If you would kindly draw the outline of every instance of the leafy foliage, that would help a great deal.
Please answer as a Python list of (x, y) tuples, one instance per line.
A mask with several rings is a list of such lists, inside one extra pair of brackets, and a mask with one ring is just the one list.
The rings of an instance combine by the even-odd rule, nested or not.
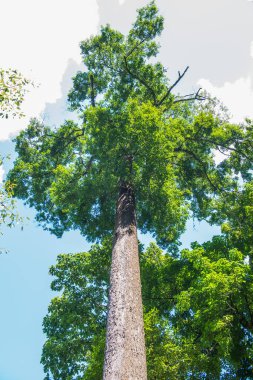
[[(50, 128), (35, 120), (16, 138), (16, 149), (18, 157), (8, 179), (15, 182), (15, 195), (37, 209), (37, 221), (59, 237), (65, 230), (78, 229), (90, 240), (100, 239), (112, 232), (119, 184), (125, 182), (131, 185), (136, 196), (138, 225), (141, 231), (153, 234), (161, 246), (175, 248), (190, 211), (200, 218), (207, 218), (210, 212), (210, 200), (212, 195), (227, 191), (236, 186), (236, 180), (232, 178), (234, 161), (226, 157), (218, 166), (215, 162), (214, 151), (221, 148), (226, 153), (246, 143), (247, 135), (242, 127), (230, 125), (207, 99), (201, 106), (194, 106), (195, 99), (204, 100), (198, 93), (181, 97), (172, 92), (187, 70), (183, 72), (175, 83), (169, 83), (165, 68), (155, 60), (159, 46), (156, 40), (163, 28), (163, 21), (154, 2), (138, 11), (137, 19), (126, 37), (109, 26), (102, 27), (100, 34), (80, 43), (85, 71), (76, 73), (74, 85), (69, 95), (70, 106), (80, 114), (80, 123), (68, 121), (58, 128)], [(245, 174), (249, 172), (251, 165), (248, 160), (244, 166)]]
[(21, 110), (21, 105), (24, 100), (25, 93), (27, 92), (27, 86), (30, 82), (20, 74), (17, 70), (11, 69), (5, 70), (0, 68), (0, 118), (7, 118), (10, 116), (16, 116), (20, 117), (24, 115)]
[[(24, 96), (27, 90), (27, 86), (29, 81), (23, 77), (20, 73), (12, 69), (6, 70), (0, 69), (0, 117), (6, 119), (10, 116), (19, 116), (19, 117), (23, 116), (21, 109), (21, 105), (24, 99)], [(16, 222), (21, 221), (21, 219), (15, 210), (15, 203), (12, 197), (13, 193), (14, 185), (9, 181), (6, 186), (0, 183), (0, 226), (5, 225), (11, 228)], [(0, 156), (0, 167), (3, 163), (4, 159)]]
[(52, 283), (52, 290), (61, 291), (62, 295), (53, 299), (49, 309), (49, 313), (43, 322), (44, 330), (49, 338), (44, 345), (42, 361), (46, 372), (51, 373), (53, 377), (57, 379), (61, 378), (68, 379), (83, 379), (83, 374), (86, 373), (85, 379), (99, 379), (101, 376), (96, 377), (98, 373), (101, 374), (103, 363), (103, 355), (105, 339), (105, 330), (107, 303), (107, 292), (109, 279), (110, 251), (111, 245), (109, 241), (105, 241), (103, 246), (93, 246), (90, 252), (71, 255), (59, 255), (57, 266), (51, 267), (50, 272), (56, 278)]
[[(18, 222), (22, 221), (22, 219), (18, 214), (15, 209), (15, 201), (12, 197), (13, 193), (13, 186), (9, 182), (7, 187), (0, 184), (0, 227), (4, 225), (8, 227), (12, 227)], [(1, 231), (0, 229), (0, 233), (1, 235)], [(2, 252), (1, 248), (0, 252)]]

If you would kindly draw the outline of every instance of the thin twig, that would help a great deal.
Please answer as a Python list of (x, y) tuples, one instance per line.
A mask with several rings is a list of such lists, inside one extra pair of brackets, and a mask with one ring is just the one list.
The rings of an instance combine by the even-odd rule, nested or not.
[(178, 99), (174, 100), (173, 104), (180, 102), (184, 102), (194, 100), (198, 100), (202, 101), (207, 99), (205, 98), (207, 97), (201, 96), (199, 94), (201, 90), (201, 88), (199, 88), (197, 92), (195, 94), (191, 94), (183, 96)]

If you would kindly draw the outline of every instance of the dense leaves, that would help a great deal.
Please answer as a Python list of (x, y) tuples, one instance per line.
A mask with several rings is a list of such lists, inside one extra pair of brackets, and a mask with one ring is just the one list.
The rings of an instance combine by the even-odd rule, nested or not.
[[(243, 127), (230, 125), (211, 101), (205, 100), (199, 93), (182, 96), (173, 93), (176, 84), (182, 79), (186, 72), (180, 73), (176, 82), (170, 84), (164, 67), (154, 59), (158, 52), (157, 38), (163, 29), (163, 19), (158, 13), (157, 6), (153, 2), (138, 11), (137, 19), (126, 37), (109, 26), (101, 27), (101, 33), (81, 43), (84, 71), (76, 74), (69, 97), (70, 106), (80, 114), (80, 122), (67, 121), (58, 128), (49, 128), (35, 119), (16, 139), (16, 149), (18, 157), (8, 178), (16, 183), (15, 195), (37, 209), (37, 220), (45, 227), (60, 237), (65, 230), (78, 229), (90, 240), (100, 239), (113, 231), (116, 200), (120, 183), (128, 183), (136, 195), (138, 227), (144, 232), (151, 232), (163, 247), (176, 246), (190, 210), (200, 219), (210, 216), (211, 196), (233, 189), (236, 185), (236, 178), (232, 178), (235, 168), (239, 172), (243, 171), (245, 179), (251, 170), (250, 151), (242, 161), (238, 160), (242, 145), (249, 148), (248, 133)], [(233, 153), (217, 166), (214, 153), (219, 148), (224, 154)], [(202, 106), (193, 105), (195, 99), (203, 101)]]
[[(46, 372), (51, 373), (54, 379), (71, 379), (75, 378), (80, 379), (86, 374), (86, 379), (99, 379), (93, 374), (101, 373), (103, 362), (103, 355), (105, 339), (105, 324), (107, 300), (107, 291), (109, 279), (109, 265), (110, 245), (106, 241), (103, 247), (94, 246), (90, 252), (71, 255), (59, 255), (57, 266), (50, 268), (50, 273), (56, 277), (52, 284), (52, 289), (58, 291), (63, 291), (62, 295), (54, 299), (49, 307), (49, 314), (44, 320), (44, 330), (50, 338), (47, 341), (44, 346), (42, 359)], [(90, 367), (93, 368), (91, 372)]]

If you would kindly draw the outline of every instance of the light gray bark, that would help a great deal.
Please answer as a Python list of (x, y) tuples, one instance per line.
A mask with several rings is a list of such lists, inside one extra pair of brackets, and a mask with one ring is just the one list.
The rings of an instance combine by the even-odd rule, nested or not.
[(120, 191), (117, 207), (116, 224), (112, 256), (112, 261), (110, 281), (109, 306), (107, 325), (106, 347), (103, 380), (147, 380), (146, 360), (142, 305), (138, 247), (134, 195), (130, 187), (126, 185), (122, 185)]

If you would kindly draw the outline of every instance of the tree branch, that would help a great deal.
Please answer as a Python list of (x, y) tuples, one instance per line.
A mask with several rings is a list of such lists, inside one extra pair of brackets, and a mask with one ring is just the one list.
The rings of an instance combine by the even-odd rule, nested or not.
[[(246, 159), (250, 160), (251, 159), (245, 152), (240, 149), (234, 148), (231, 146), (230, 146), (216, 142), (214, 140), (206, 138), (199, 138), (198, 141), (202, 141), (210, 143), (215, 145), (215, 148), (219, 150), (221, 153), (225, 155), (225, 153), (218, 148), (222, 148), (229, 151), (235, 152), (239, 154), (245, 158)], [(190, 139), (188, 140), (196, 141), (196, 139)], [(240, 144), (239, 140), (237, 143)]]
[(86, 165), (85, 170), (83, 174), (83, 175), (87, 175), (89, 172), (92, 166), (92, 165), (94, 158), (92, 155)]
[(201, 90), (201, 88), (199, 88), (197, 92), (194, 95), (194, 93), (180, 97), (179, 99), (174, 100), (173, 104), (180, 102), (184, 102), (193, 100), (197, 100), (201, 101), (206, 100), (206, 97), (202, 96), (199, 95), (199, 94)]
[(90, 80), (91, 96), (91, 103), (92, 107), (95, 107), (95, 99), (94, 84), (94, 78), (93, 74), (90, 74)]
[(248, 309), (250, 319), (249, 328), (250, 329), (252, 330), (253, 326), (253, 313), (252, 313), (248, 298), (246, 293), (244, 293), (244, 298), (246, 302), (246, 305)]
[(126, 55), (126, 59), (127, 58), (137, 49), (138, 49), (138, 47), (142, 45), (146, 40), (147, 39), (143, 39), (137, 43)]
[(201, 168), (208, 181), (211, 186), (215, 191), (219, 190), (219, 187), (212, 182), (209, 176), (206, 168), (204, 164), (200, 158), (193, 152), (191, 150), (179, 148), (177, 151), (181, 151), (186, 153), (193, 157), (201, 166)]
[(170, 94), (173, 89), (181, 80), (182, 79), (189, 68), (189, 67), (188, 65), (182, 74), (181, 74), (179, 70), (178, 73), (178, 78), (169, 88), (166, 93), (158, 103), (158, 106), (160, 106), (166, 99)]
[(126, 71), (135, 79), (139, 81), (143, 86), (147, 88), (147, 89), (151, 94), (153, 98), (155, 106), (156, 104), (157, 106), (157, 100), (156, 95), (154, 91), (145, 81), (130, 70), (129, 67), (126, 56), (124, 56), (124, 60), (125, 66)]

